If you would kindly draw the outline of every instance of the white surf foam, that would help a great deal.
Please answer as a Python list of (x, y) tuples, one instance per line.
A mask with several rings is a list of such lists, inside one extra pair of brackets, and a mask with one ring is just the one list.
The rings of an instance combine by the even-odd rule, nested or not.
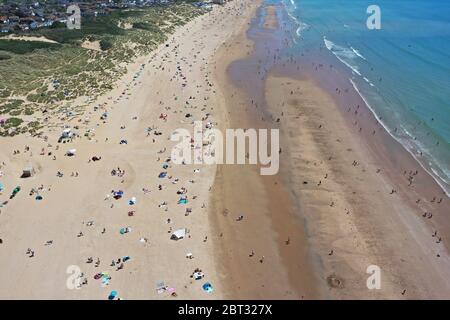
[[(446, 194), (449, 199), (450, 197), (450, 192), (445, 184), (445, 179), (439, 175), (439, 173), (433, 168), (433, 164), (431, 163), (428, 164), (429, 168), (424, 165), (417, 156), (411, 149), (411, 141), (406, 141), (399, 138), (392, 134), (392, 133), (384, 122), (383, 122), (364, 96), (360, 91), (354, 81), (350, 77), (349, 80), (355, 90), (359, 95), (362, 99), (368, 108), (389, 135), (403, 146), (406, 151), (412, 155), (412, 156), (419, 164), (436, 182)], [(413, 137), (403, 126), (402, 129), (408, 136)], [(408, 145), (410, 146), (408, 149)], [(418, 146), (414, 146), (415, 148)], [(422, 148), (419, 149), (422, 150)]]
[(350, 45), (350, 49), (359, 57), (364, 60), (366, 60), (366, 58), (356, 49), (351, 46)]
[(326, 48), (335, 55), (338, 59), (355, 73), (361, 76), (361, 74), (357, 66), (351, 64), (349, 61), (357, 57), (357, 55), (351, 50), (347, 48), (337, 45), (331, 41), (327, 40), (325, 36), (323, 37)]

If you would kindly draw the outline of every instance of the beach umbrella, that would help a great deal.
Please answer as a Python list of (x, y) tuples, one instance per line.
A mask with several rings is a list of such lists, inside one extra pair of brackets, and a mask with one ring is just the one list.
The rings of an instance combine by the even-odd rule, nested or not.
[(203, 290), (209, 293), (212, 293), (213, 292), (213, 288), (211, 284), (208, 282), (206, 283), (202, 286)]
[(108, 297), (109, 300), (113, 300), (117, 295), (117, 291), (111, 291), (110, 295)]

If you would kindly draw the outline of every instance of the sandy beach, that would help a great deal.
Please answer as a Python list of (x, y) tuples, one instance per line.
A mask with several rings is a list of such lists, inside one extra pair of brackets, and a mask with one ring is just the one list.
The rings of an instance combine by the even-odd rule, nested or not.
[[(349, 83), (335, 75), (334, 69), (316, 68), (321, 61), (282, 61), (277, 55), (284, 42), (285, 25), (277, 18), (283, 6), (264, 6), (263, 1), (233, 0), (180, 27), (154, 52), (135, 61), (115, 89), (90, 104), (82, 116), (70, 118), (63, 115), (48, 119), (48, 128), (42, 138), (20, 135), (0, 139), (0, 218), (0, 299), (107, 299), (113, 290), (120, 299), (433, 299), (450, 297), (449, 218), (450, 202), (430, 176), (383, 131)], [(218, 128), (275, 128), (280, 130), (280, 171), (275, 176), (261, 176), (258, 165), (176, 165), (171, 158), (171, 134), (179, 129), (193, 130), (194, 120)], [(369, 265), (379, 266), (382, 272), (381, 290), (369, 290), (366, 285)], [(184, 239), (174, 240), (170, 237), (177, 229), (185, 232)], [(21, 178), (24, 167), (35, 170), (30, 178)], [(62, 131), (68, 128), (73, 135), (59, 141)], [(203, 142), (192, 140), (193, 149)]]
[[(128, 67), (129, 73), (117, 83), (117, 88), (91, 105), (82, 117), (69, 121), (65, 119), (48, 119), (54, 126), (43, 139), (20, 136), (0, 140), (2, 182), (4, 186), (1, 196), (0, 235), (2, 241), (0, 253), (0, 298), (63, 299), (105, 299), (115, 290), (118, 298), (127, 299), (199, 298), (223, 298), (226, 293), (220, 274), (216, 272), (213, 238), (219, 236), (208, 224), (209, 197), (215, 174), (215, 166), (190, 166), (172, 165), (169, 160), (173, 143), (168, 138), (177, 127), (192, 130), (191, 122), (205, 118), (212, 122), (219, 122), (223, 116), (220, 110), (221, 96), (210, 79), (209, 63), (217, 49), (236, 31), (246, 25), (258, 3), (238, 0), (224, 6), (214, 6), (212, 11), (180, 28), (150, 56), (141, 58)], [(80, 270), (81, 289), (70, 290), (66, 284), (77, 284), (69, 266), (78, 266)], [(70, 127), (75, 135), (65, 143), (57, 143), (65, 126)], [(172, 231), (185, 228), (187, 232), (186, 238), (176, 241), (170, 239)], [(36, 172), (31, 178), (20, 179), (23, 168), (31, 165)], [(201, 288), (207, 282), (214, 288), (212, 294)], [(20, 191), (13, 199), (8, 198), (16, 186), (20, 186)], [(196, 281), (191, 277), (196, 269), (202, 278)], [(70, 149), (76, 149), (76, 154), (70, 157), (65, 155)], [(187, 204), (179, 201), (186, 196)], [(158, 178), (165, 171), (165, 178)], [(121, 199), (113, 199), (120, 193)]]

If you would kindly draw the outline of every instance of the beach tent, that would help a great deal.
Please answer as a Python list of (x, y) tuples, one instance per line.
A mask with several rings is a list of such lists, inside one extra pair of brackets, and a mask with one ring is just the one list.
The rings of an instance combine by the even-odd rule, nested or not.
[(124, 194), (124, 192), (120, 190), (118, 191), (114, 191), (113, 194), (113, 198), (117, 200), (121, 198), (122, 198), (122, 197)]
[(178, 202), (178, 204), (187, 204), (188, 202), (187, 197), (183, 196), (185, 197), (181, 197)]
[(4, 186), (1, 182), (0, 185), (0, 192), (4, 190)]
[(167, 288), (167, 287), (164, 282), (159, 282), (158, 284), (157, 282), (156, 289), (157, 293), (160, 294), (164, 292)]
[(68, 156), (74, 156), (76, 153), (76, 149), (71, 149), (67, 151), (66, 154)]
[(33, 167), (31, 166), (27, 166), (29, 167), (25, 167), (22, 172), (21, 178), (26, 178), (31, 177), (33, 176), (35, 172)]
[(193, 277), (195, 280), (199, 280), (203, 278), (204, 276), (205, 275), (201, 272), (194, 272)]
[(171, 239), (174, 240), (179, 240), (184, 238), (186, 234), (186, 230), (184, 227), (183, 229), (179, 229), (173, 232), (171, 236)]
[(123, 227), (125, 228), (121, 228), (119, 232), (120, 232), (121, 235), (125, 234), (131, 231), (131, 228), (129, 227)]
[(64, 129), (61, 135), (62, 138), (69, 138), (73, 136), (73, 133), (70, 128), (65, 128), (67, 129)]
[(101, 117), (101, 120), (103, 120), (107, 119), (108, 115), (108, 113), (106, 112), (104, 112)]

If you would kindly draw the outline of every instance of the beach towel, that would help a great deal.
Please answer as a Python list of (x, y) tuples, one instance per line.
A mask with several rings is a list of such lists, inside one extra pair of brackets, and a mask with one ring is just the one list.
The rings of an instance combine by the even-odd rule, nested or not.
[(157, 293), (160, 294), (164, 292), (167, 288), (167, 286), (163, 283), (165, 282), (159, 282), (158, 284), (157, 282), (156, 289)]

